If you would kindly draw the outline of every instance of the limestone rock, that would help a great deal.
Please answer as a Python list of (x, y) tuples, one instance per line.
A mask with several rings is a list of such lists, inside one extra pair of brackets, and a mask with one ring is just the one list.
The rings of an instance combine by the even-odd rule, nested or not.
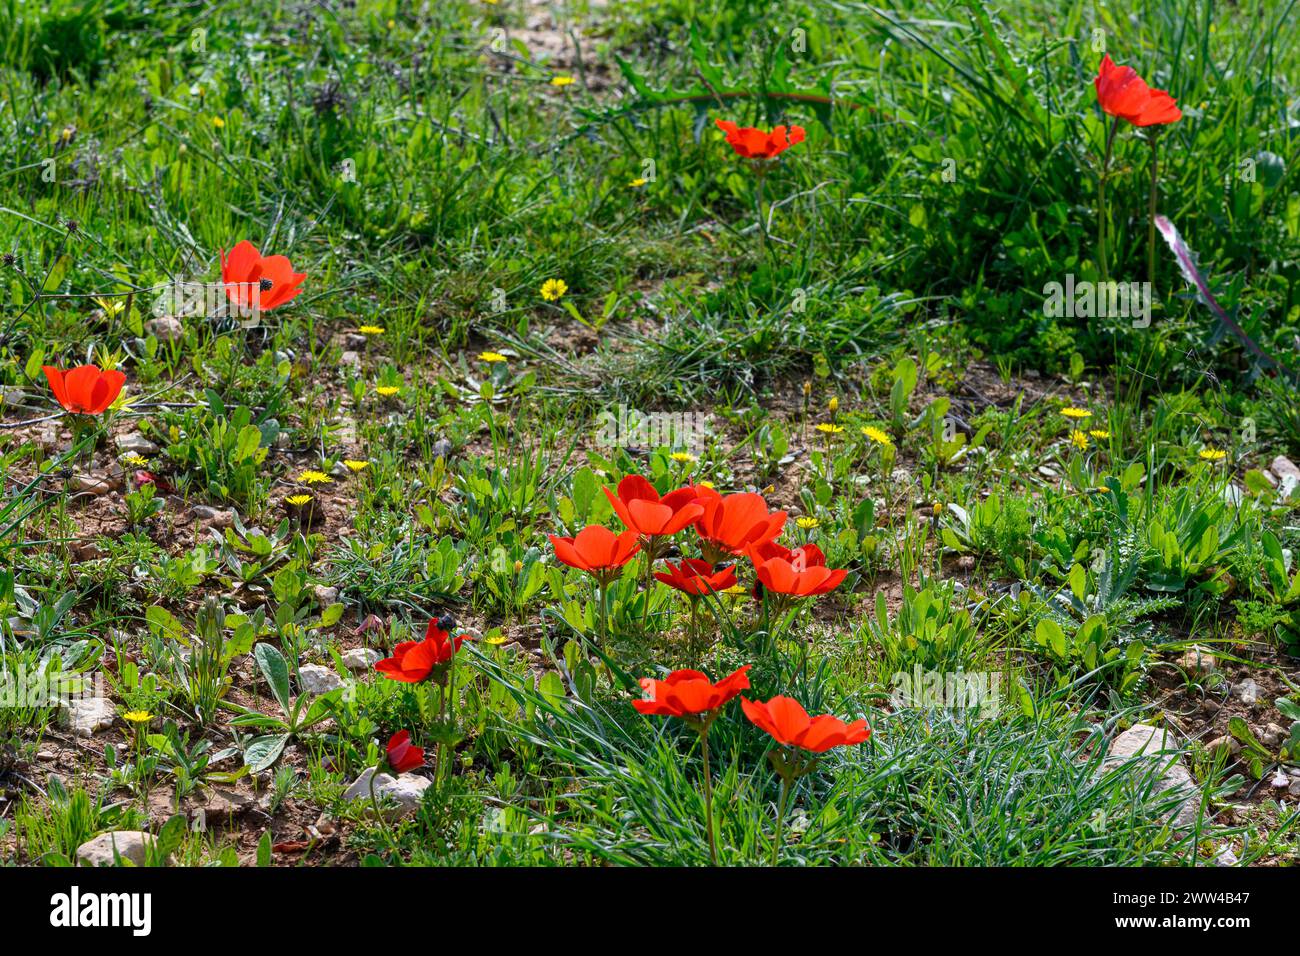
[[(399, 819), (415, 812), (419, 807), (425, 791), (432, 784), (428, 778), (409, 773), (403, 774), (396, 778), (381, 772), (374, 780), (374, 795), (379, 803), (383, 817), (388, 820)], [(373, 814), (374, 810), (370, 802), (370, 780), (375, 768), (367, 768), (345, 792), (343, 798), (350, 801), (360, 800), (367, 804), (367, 814)]]
[(123, 861), (129, 861), (137, 866), (143, 866), (146, 861), (147, 849), (155, 839), (152, 835), (141, 831), (113, 831), (101, 834), (79, 846), (75, 854), (77, 863), (84, 866), (113, 866), (115, 862), (114, 850)]
[(63, 720), (76, 736), (91, 736), (97, 731), (110, 728), (114, 722), (115, 708), (111, 701), (106, 698), (93, 697), (81, 699), (75, 699), (69, 702), (68, 706), (62, 713)]

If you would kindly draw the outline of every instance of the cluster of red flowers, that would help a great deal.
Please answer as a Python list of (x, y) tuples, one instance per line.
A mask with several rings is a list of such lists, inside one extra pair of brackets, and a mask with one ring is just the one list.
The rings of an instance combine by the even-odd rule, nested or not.
[[(751, 665), (746, 665), (714, 684), (703, 672), (686, 669), (674, 671), (663, 680), (644, 678), (639, 681), (648, 698), (632, 702), (641, 714), (679, 717), (702, 731), (717, 717), (724, 705), (750, 687), (747, 673)], [(750, 722), (771, 736), (778, 744), (819, 754), (838, 746), (859, 744), (869, 739), (872, 732), (863, 718), (848, 724), (831, 715), (811, 717), (797, 701), (790, 697), (776, 696), (764, 703), (741, 698), (742, 711)]]
[(620, 576), (622, 568), (643, 549), (652, 563), (663, 550), (665, 538), (694, 527), (702, 558), (683, 560), (655, 578), (693, 597), (728, 589), (736, 585), (735, 565), (717, 566), (740, 556), (752, 562), (759, 585), (771, 592), (796, 598), (821, 595), (840, 585), (848, 571), (827, 568), (824, 554), (813, 544), (791, 549), (777, 543), (788, 516), (784, 511), (769, 511), (763, 496), (752, 493), (722, 495), (706, 485), (686, 486), (661, 496), (646, 478), (632, 474), (621, 481), (616, 492), (604, 491), (627, 530), (619, 535), (597, 524), (585, 528), (573, 537), (549, 536), (559, 561), (597, 577), (604, 585)]
[[(293, 272), (289, 259), (281, 255), (263, 257), (256, 247), (246, 240), (237, 244), (228, 257), (223, 249), (220, 254), (223, 288), (230, 301), (242, 307), (256, 305), (263, 310), (271, 310), (299, 295), (306, 275)], [(94, 364), (86, 364), (64, 371), (52, 366), (41, 367), (57, 403), (70, 415), (100, 416), (115, 402), (125, 383), (125, 374), (118, 370), (102, 370)]]

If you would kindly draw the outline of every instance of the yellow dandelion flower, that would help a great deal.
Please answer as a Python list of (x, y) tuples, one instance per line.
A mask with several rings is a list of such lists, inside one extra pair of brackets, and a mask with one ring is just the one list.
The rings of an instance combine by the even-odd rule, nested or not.
[(351, 472), (356, 473), (364, 470), (370, 466), (370, 461), (360, 460), (344, 459), (343, 463)]
[(830, 413), (834, 414), (839, 409), (839, 402), (838, 397), (833, 396), (828, 400), (827, 406)]
[(1216, 462), (1222, 460), (1226, 457), (1226, 451), (1207, 446), (1198, 451), (1198, 457), (1203, 460), (1209, 462)]
[(738, 596), (743, 596), (748, 594), (748, 591), (741, 585), (737, 584), (723, 590), (721, 593)]
[(136, 453), (129, 453), (122, 456), (120, 460), (124, 463), (137, 467), (144, 467), (148, 465), (148, 460), (142, 456)]
[(838, 434), (844, 431), (844, 427), (833, 423), (819, 423), (815, 426), (818, 431), (827, 434)]
[(122, 715), (125, 720), (131, 723), (140, 724), (146, 723), (152, 720), (153, 715), (146, 711), (133, 710), (126, 712)]
[(1061, 409), (1061, 414), (1065, 417), (1072, 419), (1079, 420), (1091, 417), (1092, 413), (1088, 410), (1071, 406)]
[(1077, 448), (1081, 450), (1086, 450), (1089, 445), (1089, 441), (1087, 435), (1079, 429), (1071, 432), (1070, 439), (1071, 443)]
[(941, 515), (944, 509), (944, 504), (941, 502), (935, 502), (932, 506), (932, 512), (935, 517)]
[(284, 499), (287, 504), (295, 508), (299, 508), (304, 506), (313, 500), (313, 495), (302, 493), (288, 496)]
[(575, 78), (571, 76), (555, 76), (550, 80), (550, 84), (555, 87), (566, 87), (573, 84), (575, 82)]
[(890, 436), (883, 430), (874, 426), (866, 426), (861, 429), (863, 435), (875, 443), (886, 446), (890, 446), (893, 444)]
[(1110, 440), (1110, 434), (1108, 430), (1102, 429), (1093, 429), (1088, 431), (1088, 435), (1099, 441)]
[(392, 397), (400, 392), (400, 388), (396, 386), (377, 386), (374, 392), (383, 397)]
[(328, 475), (320, 471), (308, 469), (301, 472), (297, 479), (308, 484), (325, 484), (332, 483), (333, 479)]
[(670, 454), (670, 459), (675, 462), (682, 463), (696, 462), (697, 457), (689, 452), (679, 451)]
[(540, 292), (543, 299), (547, 301), (557, 301), (564, 296), (568, 289), (567, 285), (563, 279), (547, 279), (541, 287)]
[(223, 118), (219, 116), (212, 116), (211, 121), (213, 126), (218, 129), (224, 128), (225, 122)]
[(499, 646), (506, 643), (506, 638), (504, 635), (496, 634), (484, 638), (484, 643), (494, 646)]
[(697, 483), (698, 487), (701, 487), (709, 489), (713, 489), (715, 486), (713, 482), (706, 480)]
[(631, 180), (628, 184), (629, 188), (639, 188), (647, 184), (648, 180), (645, 178), (639, 177)]
[(478, 357), (481, 361), (489, 363), (500, 363), (509, 361), (506, 356), (497, 352), (485, 351), (480, 353)]
[(386, 330), (386, 327), (375, 325), (363, 325), (358, 327), (356, 331), (360, 334), (368, 336), (376, 336), (384, 334)]
[(820, 524), (820, 520), (814, 517), (805, 516), (796, 518), (797, 527), (803, 530), (809, 530), (817, 528)]

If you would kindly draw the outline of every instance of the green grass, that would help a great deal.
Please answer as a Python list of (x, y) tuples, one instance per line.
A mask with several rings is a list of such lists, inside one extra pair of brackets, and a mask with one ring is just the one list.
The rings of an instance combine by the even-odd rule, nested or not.
[[(299, 841), (301, 805), (339, 817), (341, 840), (305, 852), (309, 864), (698, 865), (708, 863), (698, 741), (678, 722), (635, 714), (636, 679), (691, 663), (688, 603), (662, 586), (647, 595), (640, 560), (602, 593), (556, 559), (547, 535), (620, 524), (600, 489), (641, 473), (662, 492), (689, 482), (760, 493), (790, 513), (784, 543), (817, 543), (846, 584), (781, 615), (738, 594), (702, 602), (703, 667), (715, 677), (752, 663), (755, 696), (791, 693), (814, 711), (869, 719), (871, 742), (835, 751), (798, 784), (785, 815), (781, 865), (1182, 865), (1234, 844), (1243, 863), (1294, 864), (1296, 821), (1259, 785), (1300, 753), (1300, 584), (1295, 584), (1296, 502), (1263, 474), (1277, 455), (1300, 456), (1294, 388), (1217, 324), (1160, 244), (1149, 327), (1122, 317), (1050, 317), (1046, 283), (1098, 279), (1098, 177), (1108, 124), (1092, 88), (1100, 47), (1179, 100), (1185, 117), (1160, 133), (1157, 210), (1175, 223), (1229, 314), (1273, 361), (1300, 368), (1300, 215), (1296, 3), (1150, 0), (1120, 10), (1086, 2), (711, 2), (398, 4), (164, 3), (0, 3), (0, 676), (46, 668), (85, 673), (111, 658), (114, 704), (155, 714), (143, 739), (122, 721), (99, 735), (65, 791), (42, 786), (54, 712), (41, 706), (0, 710), (0, 786), (22, 789), (22, 810), (0, 833), (0, 860), (58, 863), (94, 832), (131, 822), (162, 830), (157, 797), (253, 790), (245, 767), (284, 716), (254, 645), (282, 650), (294, 695), (309, 663), (356, 683), (323, 704), (274, 766), (273, 842)], [(739, 866), (770, 861), (780, 790), (760, 734), (733, 703), (711, 731), (719, 861)], [(244, 238), (307, 274), (303, 294), (246, 331), (217, 315), (186, 316), (175, 342), (154, 335), (158, 289), (175, 280), (217, 282), (220, 253)], [(365, 644), (385, 654), (445, 613), (486, 639), (463, 653), (450, 721), (440, 691), (350, 673), (337, 655)], [(1196, 831), (1175, 831), (1151, 765), (1102, 766), (1107, 740), (1135, 720), (1180, 726), (1204, 799)], [(417, 814), (388, 827), (340, 794), (398, 729), (446, 764)], [(1112, 279), (1146, 281), (1150, 148), (1121, 124), (1107, 180)], [(126, 371), (128, 398), (75, 454), (40, 370), (92, 362)], [(891, 705), (894, 676), (914, 669), (998, 675), (1003, 696), (995, 713)], [(737, 158), (713, 124), (718, 118), (808, 131), (761, 179)], [(648, 436), (601, 437), (620, 407), (704, 423), (685, 447)], [(265, 864), (220, 834), (175, 843), (179, 863)], [(1189, 643), (1221, 653), (1223, 674), (1168, 679)], [(181, 773), (163, 721), (222, 760)], [(1258, 677), (1268, 698), (1235, 727), (1233, 681)], [(1269, 822), (1227, 826), (1219, 812), (1230, 797), (1262, 806)], [(1215, 764), (1202, 745), (1229, 732), (1246, 743), (1241, 759)], [(157, 448), (130, 462), (113, 441), (137, 431)], [(110, 495), (77, 491), (85, 474), (111, 477)], [(142, 467), (162, 480), (152, 502), (136, 488)], [(110, 764), (100, 754), (125, 735), (132, 752)], [(568, 285), (558, 302), (540, 295), (549, 278)]]

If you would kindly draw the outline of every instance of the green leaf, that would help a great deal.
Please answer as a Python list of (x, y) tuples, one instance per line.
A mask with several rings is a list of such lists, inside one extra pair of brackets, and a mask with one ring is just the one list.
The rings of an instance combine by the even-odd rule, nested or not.
[(278, 759), (282, 753), (289, 739), (289, 733), (258, 736), (253, 739), (246, 748), (244, 752), (244, 760), (249, 772), (254, 774), (259, 773), (271, 767)]
[(564, 683), (559, 674), (553, 671), (549, 671), (542, 676), (539, 685), (539, 691), (547, 700), (552, 707), (559, 707), (565, 699), (566, 691)]
[(263, 675), (280, 705), (287, 713), (290, 707), (289, 670), (287, 663), (279, 650), (271, 644), (261, 643), (254, 648), (254, 656)]
[(271, 830), (268, 828), (264, 833), (258, 845), (256, 859), (256, 866), (261, 867), (267, 867), (271, 865), (272, 853), (272, 843)]

